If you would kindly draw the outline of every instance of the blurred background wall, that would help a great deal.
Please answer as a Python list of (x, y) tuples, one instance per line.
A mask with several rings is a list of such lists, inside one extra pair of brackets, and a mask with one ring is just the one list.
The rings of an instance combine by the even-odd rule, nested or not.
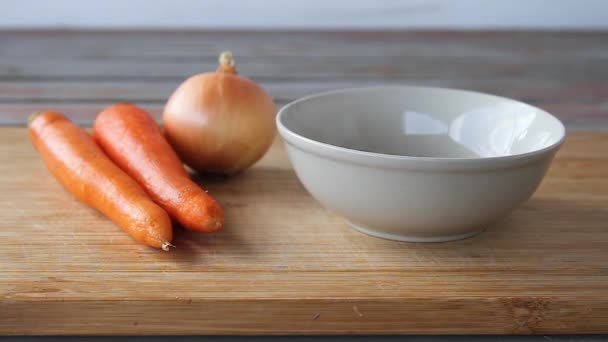
[(253, 29), (262, 30), (285, 29), (453, 29), (538, 29), (563, 30), (596, 30), (608, 28), (608, 0), (352, 0), (114, 0), (90, 1), (76, 0), (0, 0), (0, 28), (77, 28), (110, 29), (132, 28), (139, 29)]

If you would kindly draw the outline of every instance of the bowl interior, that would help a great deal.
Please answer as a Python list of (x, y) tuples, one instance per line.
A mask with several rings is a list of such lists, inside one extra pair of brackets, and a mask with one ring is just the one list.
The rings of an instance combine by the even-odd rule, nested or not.
[(279, 122), (288, 130), (305, 138), (331, 145), (355, 150), (402, 156), (444, 158), (475, 158), (498, 157), (528, 153), (548, 147), (560, 141), (564, 135), (564, 127), (556, 118), (542, 110), (520, 102), (496, 96), (460, 90), (417, 87), (382, 87), (356, 89), (326, 93), (305, 98), (286, 106), (280, 113)]

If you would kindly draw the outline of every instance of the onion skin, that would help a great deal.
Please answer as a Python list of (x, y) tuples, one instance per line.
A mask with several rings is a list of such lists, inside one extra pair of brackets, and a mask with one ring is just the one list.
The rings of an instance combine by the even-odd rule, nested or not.
[(190, 77), (177, 88), (166, 104), (163, 115), (163, 123), (167, 139), (185, 164), (197, 171), (233, 174), (248, 168), (262, 157), (272, 144), (276, 132), (275, 121), (276, 107), (271, 97), (254, 81), (238, 75), (230, 54), (227, 61), (223, 53), (218, 71), (200, 74)]

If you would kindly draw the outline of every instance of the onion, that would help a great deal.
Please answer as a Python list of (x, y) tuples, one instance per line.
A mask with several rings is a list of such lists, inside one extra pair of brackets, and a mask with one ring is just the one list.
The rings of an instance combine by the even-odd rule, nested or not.
[(247, 78), (237, 75), (234, 61), (230, 52), (224, 52), (220, 55), (218, 71), (195, 75), (183, 82), (173, 93), (166, 104), (163, 115), (163, 124), (167, 138), (184, 163), (198, 172), (212, 172), (232, 174), (248, 168), (262, 157), (271, 145), (275, 135), (275, 121), (276, 107), (271, 97), (255, 82)]

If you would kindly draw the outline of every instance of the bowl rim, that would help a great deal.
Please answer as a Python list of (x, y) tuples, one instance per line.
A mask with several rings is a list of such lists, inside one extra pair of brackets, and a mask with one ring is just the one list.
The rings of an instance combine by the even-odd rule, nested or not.
[[(416, 165), (422, 167), (429, 167), (436, 166), (444, 168), (467, 169), (473, 169), (481, 167), (493, 167), (502, 168), (510, 166), (515, 166), (541, 159), (552, 152), (556, 152), (566, 139), (566, 129), (564, 125), (557, 117), (538, 107), (510, 98), (482, 92), (453, 88), (409, 85), (392, 85), (388, 86), (370, 86), (340, 89), (311, 94), (295, 100), (283, 106), (279, 111), (275, 119), (278, 130), (286, 143), (312, 153), (320, 154), (333, 159), (366, 164), (373, 163), (384, 166), (392, 166), (399, 167)], [(291, 130), (284, 125), (282, 120), (286, 113), (295, 105), (320, 97), (338, 94), (390, 90), (396, 89), (414, 89), (432, 91), (444, 91), (493, 97), (502, 100), (527, 106), (547, 115), (558, 123), (561, 129), (561, 135), (557, 141), (543, 148), (523, 153), (503, 156), (481, 157), (428, 157), (397, 155), (357, 150), (321, 142), (302, 135)]]

